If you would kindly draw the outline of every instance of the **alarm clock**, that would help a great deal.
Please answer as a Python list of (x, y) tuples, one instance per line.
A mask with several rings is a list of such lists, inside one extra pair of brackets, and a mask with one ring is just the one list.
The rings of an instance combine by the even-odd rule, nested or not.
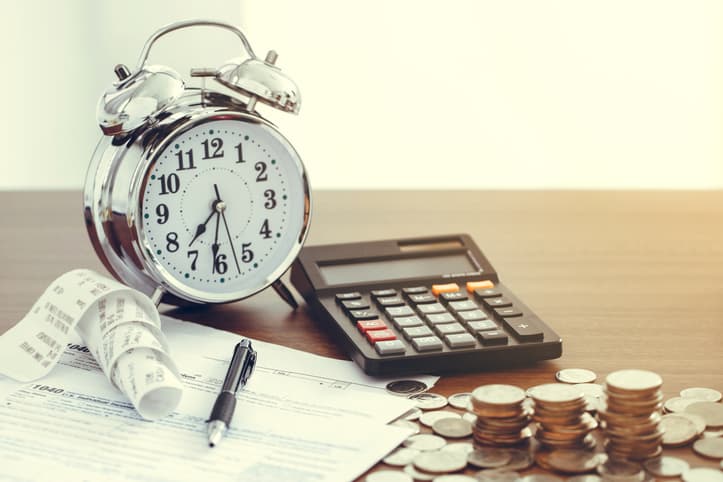
[[(122, 64), (115, 67), (118, 80), (104, 92), (97, 106), (97, 119), (103, 134), (90, 161), (84, 188), (84, 218), (92, 244), (104, 265), (118, 280), (145, 293), (157, 303), (186, 304), (225, 303), (246, 298), (271, 285), (293, 307), (297, 307), (293, 297), (280, 278), (296, 258), (308, 233), (311, 208), (310, 191), (306, 172), (299, 154), (277, 128), (256, 111), (260, 104), (295, 114), (300, 110), (300, 94), (297, 85), (276, 66), (277, 53), (270, 51), (263, 60), (257, 57), (240, 29), (222, 22), (199, 20), (174, 23), (156, 31), (146, 42), (134, 72)], [(159, 38), (175, 30), (201, 26), (222, 28), (237, 35), (246, 54), (217, 68), (191, 69), (190, 77), (200, 77), (201, 87), (189, 87), (179, 73), (166, 66), (146, 64), (152, 46)], [(217, 82), (212, 89), (204, 85), (208, 77)]]

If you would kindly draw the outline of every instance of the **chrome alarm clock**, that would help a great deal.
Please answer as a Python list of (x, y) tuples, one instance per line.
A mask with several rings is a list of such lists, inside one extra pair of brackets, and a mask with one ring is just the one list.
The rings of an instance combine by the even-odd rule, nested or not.
[[(224, 303), (246, 298), (271, 285), (292, 307), (297, 305), (281, 278), (297, 256), (308, 232), (311, 208), (310, 191), (305, 168), (297, 151), (275, 126), (256, 112), (260, 104), (295, 114), (300, 110), (300, 95), (296, 84), (275, 65), (277, 54), (271, 50), (263, 60), (256, 56), (243, 33), (233, 25), (212, 21), (189, 21), (172, 24), (155, 32), (146, 42), (134, 72), (120, 64), (114, 69), (118, 79), (102, 96), (97, 107), (98, 122), (103, 134), (90, 163), (84, 187), (84, 216), (90, 239), (103, 264), (118, 279), (148, 295), (157, 303)], [(201, 87), (189, 87), (179, 74), (167, 66), (146, 64), (151, 47), (161, 37), (175, 30), (200, 26), (218, 27), (236, 34), (247, 56), (232, 60), (217, 69), (191, 69), (190, 77), (201, 77)], [(205, 87), (206, 76), (217, 82), (214, 89)]]

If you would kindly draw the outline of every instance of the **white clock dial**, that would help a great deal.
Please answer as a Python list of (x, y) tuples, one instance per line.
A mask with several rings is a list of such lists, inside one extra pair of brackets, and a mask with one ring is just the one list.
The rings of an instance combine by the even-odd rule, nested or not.
[(306, 225), (307, 197), (306, 182), (301, 161), (289, 143), (274, 130), (266, 125), (238, 120), (215, 120), (197, 125), (174, 138), (151, 165), (141, 192), (141, 241), (161, 274), (174, 280), (172, 284), (185, 293), (209, 301), (223, 301), (250, 295), (274, 281), (289, 265), (300, 247), (300, 237)]

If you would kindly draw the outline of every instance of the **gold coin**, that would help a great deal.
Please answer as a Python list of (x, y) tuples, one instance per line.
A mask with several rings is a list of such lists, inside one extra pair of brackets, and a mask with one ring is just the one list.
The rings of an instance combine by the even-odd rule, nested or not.
[(723, 438), (703, 438), (694, 443), (693, 450), (700, 455), (711, 458), (719, 459), (723, 459)]
[(659, 389), (662, 384), (662, 378), (657, 374), (651, 371), (634, 369), (627, 369), (610, 373), (606, 378), (606, 384), (608, 388), (615, 391), (632, 392), (646, 392)]
[(714, 428), (723, 426), (723, 404), (712, 402), (703, 401), (694, 403), (685, 408), (685, 412), (695, 414), (701, 416), (705, 421), (708, 428)]
[(662, 442), (664, 446), (671, 447), (677, 447), (685, 445), (693, 441), (699, 434), (694, 422), (687, 418), (676, 414), (668, 414), (663, 416), (659, 424), (660, 428), (663, 432)]

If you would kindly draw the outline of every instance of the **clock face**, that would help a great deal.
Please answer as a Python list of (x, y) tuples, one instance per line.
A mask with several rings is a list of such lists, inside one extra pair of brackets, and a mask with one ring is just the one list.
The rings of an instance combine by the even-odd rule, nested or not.
[(229, 301), (250, 295), (276, 280), (292, 262), (299, 249), (307, 223), (308, 190), (301, 161), (291, 145), (271, 127), (250, 121), (227, 119), (203, 122), (175, 137), (150, 165), (140, 195), (140, 235), (143, 246), (157, 270), (176, 291), (202, 301)]

